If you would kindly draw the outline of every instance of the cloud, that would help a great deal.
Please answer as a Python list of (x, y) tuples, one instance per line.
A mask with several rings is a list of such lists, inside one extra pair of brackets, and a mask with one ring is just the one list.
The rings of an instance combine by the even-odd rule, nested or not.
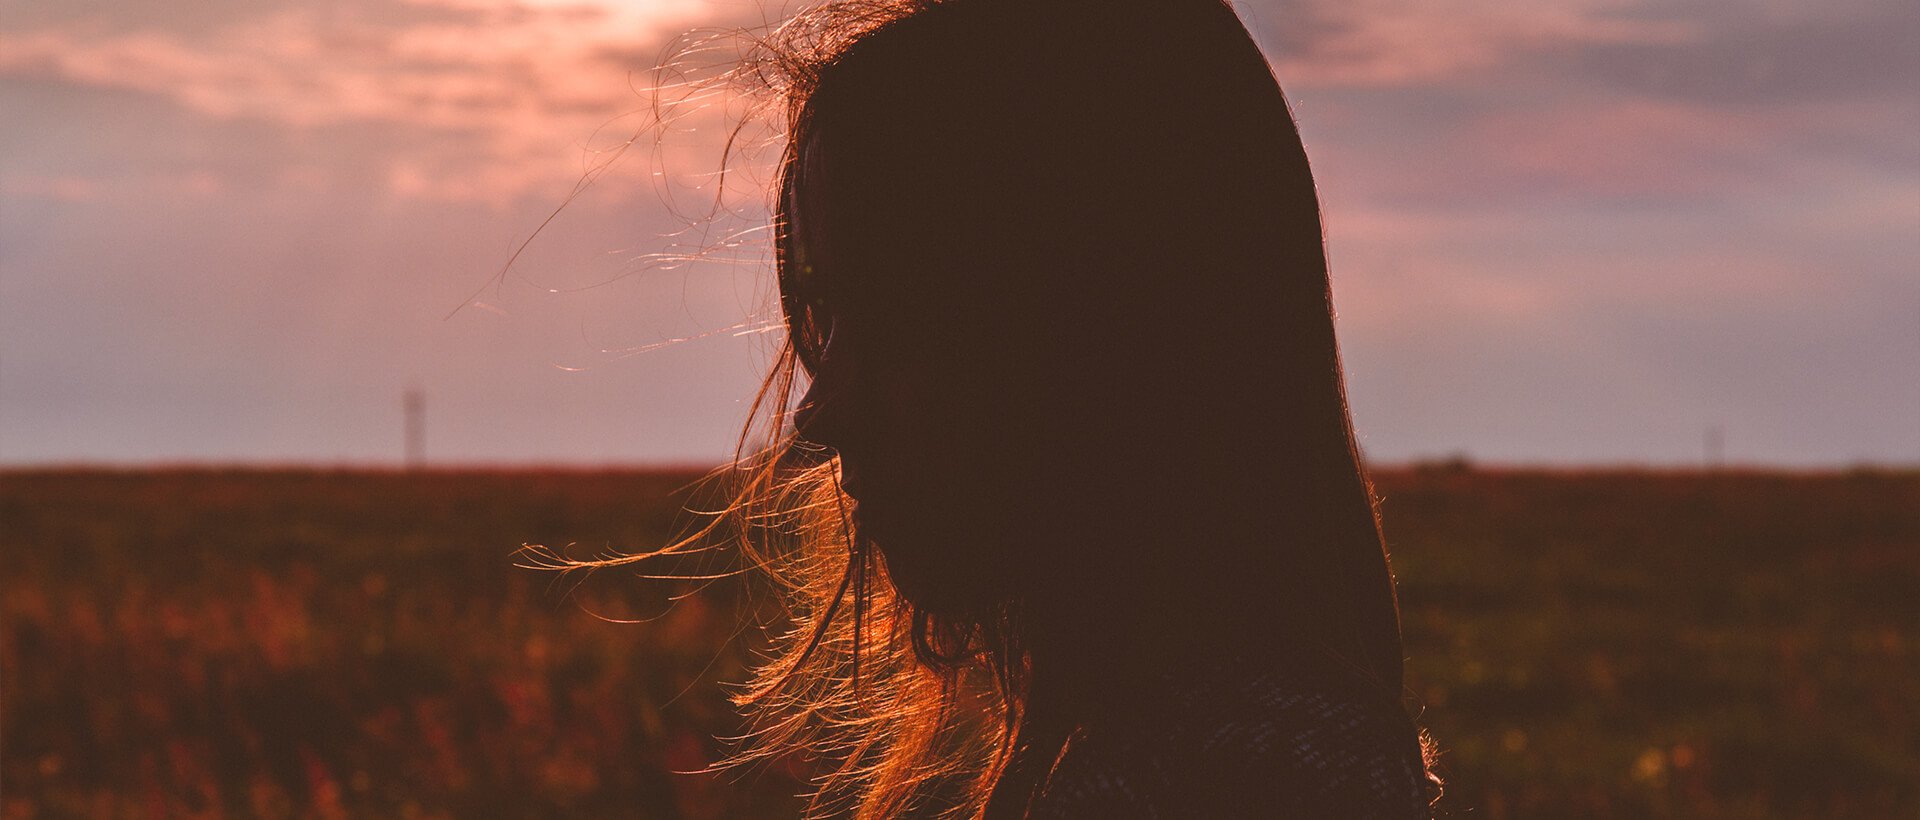
[(84, 202), (97, 200), (100, 196), (100, 186), (93, 179), (69, 175), (48, 175), (29, 172), (0, 179), (0, 196), (34, 199), (45, 199), (63, 202)]
[(1502, 191), (1525, 190), (1528, 198), (1591, 198), (1637, 200), (1682, 198), (1700, 201), (1805, 185), (1811, 159), (1849, 153), (1849, 136), (1893, 126), (1893, 115), (1877, 107), (1841, 103), (1761, 108), (1690, 105), (1648, 98), (1599, 99), (1542, 110), (1503, 111), (1478, 118), (1449, 138), (1463, 153), (1479, 147), (1479, 160), (1466, 164), (1494, 178), (1486, 181)]
[(1661, 14), (1686, 14), (1684, 26), (1694, 35), (1680, 42), (1602, 42), (1563, 56), (1560, 69), (1620, 88), (1649, 96), (1716, 104), (1764, 105), (1785, 103), (1911, 100), (1920, 76), (1920, 19), (1912, 4), (1893, 0), (1873, 0), (1820, 6), (1740, 3), (1675, 4), (1661, 8)]
[(1545, 0), (1520, 4), (1498, 0), (1320, 0), (1316, 2), (1242, 3), (1242, 13), (1270, 49), (1280, 77), (1292, 87), (1319, 89), (1365, 87), (1415, 87), (1452, 85), (1468, 78), (1489, 78), (1504, 70), (1520, 69), (1555, 51), (1611, 45), (1685, 43), (1697, 36), (1693, 26), (1681, 21), (1639, 19), (1618, 14), (1623, 4), (1604, 0)]
[[(1912, 43), (1920, 17), (1884, 1), (1834, 6), (1831, 13), (1756, 14), (1750, 3), (1697, 3), (1682, 8), (1615, 0), (1342, 0), (1246, 1), (1240, 7), (1266, 43), (1289, 90), (1315, 117), (1349, 111), (1356, 128), (1332, 131), (1331, 152), (1358, 146), (1374, 169), (1433, 152), (1386, 145), (1394, 128), (1466, 162), (1404, 169), (1398, 188), (1429, 199), (1456, 193), (1693, 197), (1766, 177), (1776, 150), (1877, 152), (1880, 163), (1910, 160), (1912, 103), (1884, 102), (1916, 80)], [(361, 123), (390, 127), (381, 175), (394, 195), (451, 201), (494, 201), (561, 189), (647, 122), (646, 74), (671, 36), (695, 25), (727, 25), (725, 9), (700, 0), (583, 3), (567, 0), (359, 0), (343, 4), (252, 3), (165, 16), (79, 3), (10, 8), (0, 29), (0, 82), (58, 83), (82, 93), (135, 93), (166, 100), (208, 120), (249, 120), (313, 134)], [(717, 168), (722, 103), (694, 118), (700, 128), (675, 130), (659, 168), (700, 172)], [(53, 192), (47, 185), (15, 181), (11, 190)]]
[[(131, 92), (166, 100), (208, 120), (250, 120), (305, 132), (358, 123), (383, 123), (411, 131), (415, 138), (394, 146), (398, 159), (388, 175), (397, 193), (446, 199), (508, 198), (580, 173), (579, 156), (565, 150), (613, 125), (600, 145), (613, 144), (636, 128), (645, 101), (628, 77), (652, 66), (613, 64), (608, 56), (656, 50), (668, 36), (698, 22), (710, 22), (713, 8), (696, 0), (644, 3), (495, 3), (476, 0), (387, 0), (339, 8), (289, 4), (254, 9), (222, 24), (101, 25), (94, 14), (44, 20), (0, 31), (0, 82), (59, 83), (83, 93)], [(430, 155), (449, 141), (464, 153), (456, 157)]]
[(1920, 14), (1899, 0), (1836, 0), (1830, 3), (1711, 0), (1674, 4), (1627, 0), (1546, 0), (1521, 4), (1475, 0), (1244, 0), (1237, 5), (1266, 47), (1293, 103), (1324, 195), (1336, 208), (1393, 212), (1575, 210), (1598, 202), (1617, 207), (1689, 207), (1707, 213), (1733, 198), (1769, 197), (1828, 184), (1832, 179), (1883, 176), (1913, 182), (1920, 153), (1920, 49)]
[(1920, 77), (1920, 15), (1904, 0), (1836, 0), (1820, 3), (1702, 0), (1681, 4), (1628, 0), (1542, 0), (1520, 4), (1498, 0), (1242, 0), (1237, 6), (1270, 53), (1287, 87), (1313, 91), (1366, 88), (1456, 88), (1469, 82), (1489, 88), (1602, 86), (1646, 95), (1712, 103), (1907, 98)]

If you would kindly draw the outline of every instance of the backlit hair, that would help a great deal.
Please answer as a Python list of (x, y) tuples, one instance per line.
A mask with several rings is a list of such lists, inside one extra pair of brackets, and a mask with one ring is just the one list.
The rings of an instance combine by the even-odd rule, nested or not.
[[(732, 765), (794, 753), (824, 762), (813, 814), (1020, 816), (1075, 729), (1069, 704), (1145, 691), (1147, 679), (1216, 653), (1257, 652), (1340, 682), (1359, 698), (1401, 709), (1403, 665), (1397, 614), (1371, 489), (1354, 444), (1336, 345), (1317, 199), (1293, 117), (1263, 57), (1222, 0), (841, 0), (810, 7), (759, 39), (726, 78), (766, 100), (787, 135), (774, 196), (775, 248), (788, 336), (758, 396), (731, 475), (740, 481), (732, 504), (697, 534), (656, 552), (570, 566), (644, 562), (730, 542), (780, 590), (792, 620), (738, 699), (752, 726)], [(1021, 522), (1021, 544), (980, 544), (976, 574), (947, 573), (916, 587), (895, 584), (880, 553), (851, 522), (834, 453), (798, 440), (787, 422), (796, 385), (818, 355), (832, 310), (876, 310), (886, 308), (898, 354), (976, 392), (926, 411), (941, 420), (1008, 414), (1000, 470), (964, 477), (987, 500), (999, 489), (1067, 485), (1060, 506), (984, 511)], [(816, 296), (826, 279), (841, 302)]]

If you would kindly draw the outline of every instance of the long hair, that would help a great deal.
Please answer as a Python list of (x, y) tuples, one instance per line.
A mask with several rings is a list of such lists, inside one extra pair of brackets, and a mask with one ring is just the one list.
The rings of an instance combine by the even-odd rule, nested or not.
[[(840, 0), (810, 7), (760, 41), (733, 73), (771, 92), (787, 128), (774, 201), (775, 260), (788, 335), (760, 392), (732, 474), (741, 479), (735, 501), (703, 531), (636, 562), (728, 539), (779, 588), (792, 620), (738, 699), (754, 722), (734, 763), (794, 753), (824, 760), (815, 814), (1020, 816), (1082, 720), (1153, 692), (1152, 682), (1216, 656), (1261, 656), (1337, 683), (1358, 698), (1402, 709), (1403, 662), (1397, 610), (1372, 491), (1354, 442), (1343, 385), (1316, 191), (1293, 116), (1267, 62), (1223, 0)], [(938, 501), (968, 518), (969, 548), (913, 551), (873, 540), (850, 515), (836, 453), (788, 423), (797, 384), (817, 373), (834, 326), (861, 321), (883, 370), (933, 375), (925, 428), (951, 432)]]

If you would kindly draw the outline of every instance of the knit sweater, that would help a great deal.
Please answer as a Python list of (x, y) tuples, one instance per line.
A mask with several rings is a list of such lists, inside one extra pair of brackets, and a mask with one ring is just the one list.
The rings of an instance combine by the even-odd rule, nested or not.
[(1161, 707), (1087, 725), (1073, 735), (1028, 816), (1037, 820), (1130, 820), (1138, 818), (1430, 818), (1430, 785), (1413, 725), (1391, 705), (1366, 703), (1341, 688), (1280, 669), (1238, 661), (1169, 680)]

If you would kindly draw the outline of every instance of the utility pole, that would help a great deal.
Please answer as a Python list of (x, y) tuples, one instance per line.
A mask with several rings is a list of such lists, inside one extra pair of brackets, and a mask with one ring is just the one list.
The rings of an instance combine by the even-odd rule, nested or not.
[(404, 432), (404, 463), (407, 469), (417, 469), (423, 466), (425, 461), (425, 404), (424, 391), (416, 385), (406, 389), (403, 394)]
[(1705, 467), (1709, 470), (1719, 470), (1724, 464), (1724, 434), (1721, 425), (1713, 424), (1706, 428), (1703, 441), (1704, 449)]

